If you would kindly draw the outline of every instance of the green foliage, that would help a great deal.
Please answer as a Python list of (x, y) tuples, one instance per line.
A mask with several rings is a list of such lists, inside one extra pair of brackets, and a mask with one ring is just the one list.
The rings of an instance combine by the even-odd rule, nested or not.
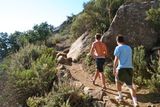
[(150, 69), (150, 71), (152, 74), (151, 79), (146, 82), (148, 82), (148, 86), (151, 92), (160, 92), (160, 60), (159, 62), (156, 58), (156, 60), (152, 61), (152, 66), (151, 64), (152, 72)]
[(146, 12), (147, 14), (147, 18), (145, 19), (151, 23), (151, 24), (155, 29), (155, 30), (159, 31), (160, 27), (160, 8), (154, 8), (156, 9), (152, 8), (150, 9)]
[(126, 0), (95, 0), (95, 5), (97, 6), (98, 10), (102, 15), (104, 17), (108, 16), (108, 19), (110, 23), (111, 23), (111, 22), (113, 18), (116, 13), (117, 9), (118, 11), (119, 6), (123, 4), (125, 1)]
[(82, 35), (83, 33), (89, 29), (92, 29), (94, 25), (92, 24), (95, 23), (91, 21), (93, 20), (91, 16), (85, 13), (81, 13), (83, 14), (78, 15), (73, 23), (72, 22), (71, 31), (72, 35), (75, 35), (71, 38), (75, 39)]
[(11, 93), (15, 101), (16, 99), (17, 101), (17, 102), (21, 104), (25, 104), (25, 100), (29, 97), (35, 95), (43, 95), (44, 93), (49, 91), (52, 85), (52, 82), (55, 76), (56, 71), (55, 68), (55, 63), (54, 56), (52, 56), (53, 52), (53, 50), (45, 47), (46, 46), (42, 46), (28, 45), (27, 47), (21, 48), (19, 52), (12, 55), (9, 61), (10, 62), (5, 64), (9, 67), (5, 68), (8, 73), (9, 77), (8, 76), (8, 80), (9, 78), (7, 86), (11, 89)]
[(89, 102), (90, 102), (90, 98), (89, 96), (82, 93), (81, 91), (74, 88), (70, 85), (68, 83), (64, 83), (60, 85), (54, 90), (51, 90), (53, 91), (44, 97), (30, 97), (27, 101), (27, 105), (30, 107), (42, 107), (40, 106), (47, 107), (90, 107)]
[(47, 24), (47, 22), (43, 22), (45, 23), (41, 23), (40, 25), (35, 25), (33, 28), (33, 32), (32, 30), (33, 34), (32, 36), (31, 34), (30, 41), (30, 42), (34, 42), (38, 40), (41, 40), (39, 41), (44, 40), (48, 37), (52, 35), (54, 28), (52, 25)]
[(9, 38), (7, 33), (0, 33), (0, 59), (1, 59), (6, 56), (9, 50), (8, 44), (9, 42)]
[(104, 69), (104, 73), (106, 77), (107, 80), (111, 82), (114, 82), (115, 80), (115, 78), (113, 74), (112, 68), (108, 66), (105, 66)]
[(47, 46), (51, 47), (55, 45), (61, 41), (64, 37), (58, 34), (56, 34), (52, 36), (47, 39), (46, 44)]
[(86, 55), (85, 59), (85, 63), (87, 66), (91, 66), (93, 63), (93, 59), (91, 55)]
[(143, 46), (139, 46), (139, 47), (134, 48), (133, 60), (134, 66), (135, 77), (138, 77), (136, 78), (135, 79), (136, 83), (140, 84), (144, 84), (144, 78), (145, 78), (149, 77), (147, 75), (147, 70), (148, 66), (147, 68), (147, 62), (145, 56), (145, 50)]
[(67, 16), (67, 20), (62, 23), (59, 29), (59, 31), (60, 35), (65, 36), (65, 35), (69, 35), (70, 33), (71, 26), (73, 22), (73, 21), (76, 17), (76, 15), (72, 14), (71, 16)]
[(160, 72), (159, 74), (155, 74), (150, 78), (152, 79), (148, 81), (148, 86), (151, 92), (158, 92), (156, 93), (160, 92)]
[(48, 24), (45, 22), (39, 25), (35, 25), (33, 28), (33, 30), (29, 30), (25, 32), (21, 32), (17, 31), (12, 34), (8, 35), (7, 33), (0, 33), (0, 58), (4, 58), (5, 57), (10, 53), (17, 52), (22, 47), (24, 47), (30, 43), (34, 43), (35, 44), (39, 41), (43, 41), (45, 40), (53, 34), (54, 27), (53, 26)]
[(73, 38), (77, 38), (78, 37), (86, 31), (97, 32), (104, 33), (108, 28), (114, 16), (120, 5), (121, 5), (126, 1), (122, 0), (92, 0), (85, 4), (84, 5), (84, 11), (75, 18), (73, 20), (73, 24), (71, 26), (71, 33)]
[(139, 46), (139, 47), (134, 48), (134, 53), (133, 58), (134, 66), (135, 82), (140, 85), (144, 85), (150, 88), (148, 89), (153, 92), (159, 92), (160, 86), (160, 62), (158, 60), (154, 60), (153, 62), (153, 60), (150, 62), (146, 61), (145, 50), (143, 46)]
[(95, 63), (93, 57), (91, 55), (87, 55), (86, 56), (84, 52), (84, 54), (85, 56), (81, 59), (84, 59), (82, 60), (83, 68), (85, 68), (85, 71), (91, 73), (95, 72), (96, 67), (95, 69)]
[(45, 101), (46, 103), (45, 98), (41, 97), (29, 97), (27, 101), (27, 105), (30, 107), (43, 107), (41, 106), (45, 105)]

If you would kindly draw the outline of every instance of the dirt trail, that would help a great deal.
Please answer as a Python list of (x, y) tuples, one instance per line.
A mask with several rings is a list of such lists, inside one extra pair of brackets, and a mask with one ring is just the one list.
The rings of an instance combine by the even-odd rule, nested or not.
[[(98, 85), (93, 85), (91, 81), (91, 78), (92, 76), (86, 72), (84, 72), (84, 71), (81, 64), (79, 64), (73, 63), (72, 66), (67, 66), (67, 67), (70, 71), (72, 75), (72, 77), (76, 80), (80, 82), (86, 87), (88, 87), (94, 90), (97, 89), (102, 89), (101, 84), (101, 82), (99, 78), (96, 80), (96, 84)], [(118, 103), (115, 99), (116, 94), (117, 96), (117, 91), (115, 85), (116, 84), (112, 84), (106, 83), (107, 89), (104, 90), (105, 93), (109, 100), (108, 100), (106, 104), (107, 106), (108, 107), (115, 107), (119, 106), (128, 107), (132, 107), (132, 102), (129, 92), (128, 88), (124, 86), (122, 89), (123, 90), (124, 102), (120, 103)], [(156, 95), (149, 94), (149, 92), (148, 91), (144, 89), (145, 90), (138, 90), (137, 94), (139, 105), (139, 107), (160, 107), (160, 94)]]

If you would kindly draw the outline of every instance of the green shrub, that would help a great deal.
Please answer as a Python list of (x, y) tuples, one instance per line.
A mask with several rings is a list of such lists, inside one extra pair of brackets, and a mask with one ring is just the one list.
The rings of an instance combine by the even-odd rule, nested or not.
[(86, 53), (84, 53), (85, 55), (83, 58), (82, 62), (83, 68), (86, 68), (84, 70), (89, 73), (91, 73), (95, 72), (96, 68), (95, 67), (95, 61), (91, 55), (86, 55)]
[(160, 8), (155, 8), (157, 9), (152, 8), (150, 9), (145, 13), (147, 13), (147, 17), (146, 20), (148, 20), (155, 29), (155, 30), (159, 31), (160, 27)]
[(149, 77), (146, 75), (148, 75), (147, 70), (148, 66), (147, 68), (147, 62), (145, 56), (145, 50), (143, 46), (139, 46), (139, 47), (134, 48), (133, 60), (134, 68), (134, 72), (136, 79), (135, 77), (135, 82), (140, 85), (142, 84), (143, 86), (145, 83), (145, 78)]
[(156, 60), (152, 61), (152, 66), (151, 64), (152, 72), (151, 70), (149, 71), (153, 74), (152, 75), (150, 80), (148, 80), (148, 86), (151, 92), (160, 92), (160, 61), (159, 63), (158, 59), (154, 59)]
[(151, 92), (158, 92), (156, 93), (160, 92), (160, 74), (155, 74), (150, 78), (152, 79), (148, 81), (148, 86)]
[(107, 80), (111, 82), (114, 82), (115, 80), (115, 76), (114, 78), (113, 72), (111, 67), (105, 66), (104, 70), (104, 74), (105, 74)]
[(35, 95), (43, 95), (51, 89), (53, 79), (54, 79), (56, 71), (55, 68), (55, 63), (54, 56), (52, 56), (53, 52), (53, 50), (44, 46), (42, 46), (28, 45), (12, 56), (11, 55), (10, 61), (8, 64), (8, 68), (5, 69), (8, 71), (9, 78), (8, 76), (8, 86), (11, 90), (12, 91), (11, 93), (15, 101), (16, 99), (17, 101), (17, 103), (24, 104), (25, 104), (25, 100), (29, 97)]
[(56, 34), (52, 36), (47, 39), (47, 44), (51, 44), (55, 45), (55, 44), (59, 43), (62, 38), (62, 36), (58, 34)]
[(87, 66), (91, 66), (93, 63), (93, 59), (91, 55), (86, 55), (85, 59), (85, 63)]
[(44, 107), (90, 107), (90, 100), (91, 98), (87, 95), (83, 94), (81, 91), (74, 88), (70, 85), (68, 83), (64, 83), (62, 84), (56, 87), (58, 88), (54, 90), (51, 90), (53, 91), (44, 97), (30, 97), (27, 101), (28, 106), (31, 107), (40, 107), (39, 105), (43, 106)]
[(30, 107), (43, 107), (41, 106), (45, 105), (46, 99), (42, 97), (29, 97), (27, 101), (27, 105)]
[(134, 53), (133, 58), (134, 66), (135, 82), (140, 85), (144, 85), (148, 87), (151, 92), (159, 92), (160, 90), (160, 61), (159, 63), (158, 59), (152, 60), (150, 63), (149, 61), (147, 62), (145, 55), (145, 50), (143, 46), (139, 46), (139, 47), (134, 48)]

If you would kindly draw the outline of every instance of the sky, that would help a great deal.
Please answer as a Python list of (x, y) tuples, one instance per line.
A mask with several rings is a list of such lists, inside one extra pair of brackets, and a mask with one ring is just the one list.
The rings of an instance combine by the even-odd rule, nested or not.
[(24, 32), (25, 31), (32, 29), (33, 26), (37, 24), (39, 24), (43, 22), (47, 22), (49, 24), (53, 25), (54, 27), (58, 26), (64, 21), (67, 19), (67, 16), (72, 16), (72, 14), (76, 15), (77, 14), (83, 10), (83, 3), (85, 3), (89, 1), (90, 0), (0, 0), (0, 32), (14, 33), (16, 31)]

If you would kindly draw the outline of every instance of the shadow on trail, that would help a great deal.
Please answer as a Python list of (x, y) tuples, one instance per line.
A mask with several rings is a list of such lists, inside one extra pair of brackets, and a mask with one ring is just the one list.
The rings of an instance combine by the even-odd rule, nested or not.
[(115, 104), (117, 105), (115, 106), (119, 106), (117, 107), (124, 105), (122, 106), (133, 107), (130, 103), (123, 101), (119, 102), (114, 99), (110, 99), (111, 102)]
[(158, 104), (159, 103), (160, 105), (160, 93), (149, 93), (147, 94), (137, 94), (138, 101), (144, 103), (148, 103), (149, 102), (154, 104)]

